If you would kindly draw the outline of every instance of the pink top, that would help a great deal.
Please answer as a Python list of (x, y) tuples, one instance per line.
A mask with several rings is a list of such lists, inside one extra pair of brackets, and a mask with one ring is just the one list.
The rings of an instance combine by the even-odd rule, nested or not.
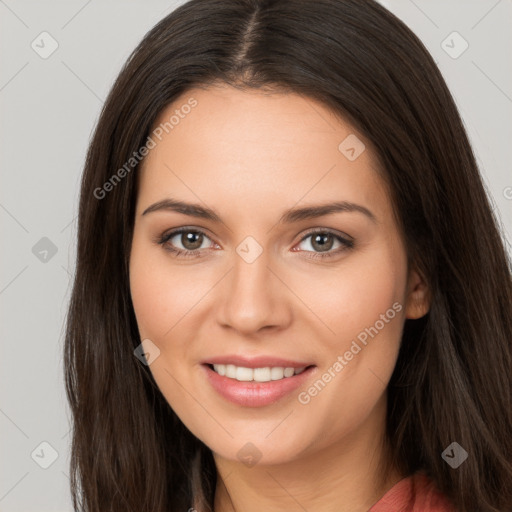
[(418, 472), (401, 480), (397, 483), (376, 503), (367, 512), (456, 512), (456, 511), (445, 496), (436, 487), (434, 482), (427, 476), (424, 473)]

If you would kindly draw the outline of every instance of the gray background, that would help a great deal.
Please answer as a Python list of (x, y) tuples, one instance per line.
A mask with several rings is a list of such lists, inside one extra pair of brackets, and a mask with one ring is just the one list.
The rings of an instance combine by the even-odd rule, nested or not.
[[(1, 160), (0, 219), (2, 243), (2, 263), (0, 273), (1, 341), (0, 436), (1, 455), (0, 510), (4, 512), (72, 510), (68, 487), (69, 441), (69, 414), (64, 391), (62, 363), (63, 329), (74, 264), (78, 186), (87, 145), (103, 101), (124, 61), (143, 35), (159, 20), (183, 2), (153, 1), (74, 0), (56, 1), (0, 0), (0, 44)], [(461, 112), (506, 240), (512, 231), (512, 61), (512, 0), (381, 0), (419, 36), (435, 58), (453, 94)], [(31, 46), (33, 40), (38, 52), (50, 51), (52, 41), (41, 32), (47, 31), (58, 44), (57, 50), (45, 60)], [(455, 31), (470, 45), (464, 53), (453, 59), (463, 49), (464, 40), (451, 34)]]

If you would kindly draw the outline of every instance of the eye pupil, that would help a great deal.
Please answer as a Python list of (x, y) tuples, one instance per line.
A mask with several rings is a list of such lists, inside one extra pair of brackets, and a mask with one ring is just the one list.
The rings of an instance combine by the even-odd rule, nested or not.
[[(325, 233), (327, 234), (316, 233), (312, 238), (312, 245), (315, 249), (319, 249), (321, 251), (327, 251), (331, 249), (332, 248), (333, 236), (330, 234)], [(326, 243), (326, 239), (330, 239), (331, 243)]]
[[(194, 250), (198, 248), (202, 245), (202, 235), (201, 233), (189, 231), (182, 233), (181, 241), (184, 247), (188, 250)], [(190, 243), (192, 244), (192, 246), (186, 245)]]

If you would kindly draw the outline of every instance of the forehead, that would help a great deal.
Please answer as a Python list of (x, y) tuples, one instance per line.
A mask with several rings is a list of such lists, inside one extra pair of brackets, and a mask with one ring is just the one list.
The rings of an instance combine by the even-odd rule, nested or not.
[(142, 164), (140, 195), (149, 201), (161, 199), (166, 190), (176, 196), (175, 190), (179, 190), (185, 200), (202, 200), (215, 205), (228, 202), (253, 212), (277, 202), (291, 206), (303, 198), (303, 202), (322, 200), (349, 200), (372, 204), (387, 201), (384, 184), (378, 173), (379, 163), (367, 140), (350, 125), (314, 99), (293, 93), (272, 93), (259, 90), (240, 90), (226, 85), (189, 89), (160, 113), (153, 127), (152, 138), (155, 144)]

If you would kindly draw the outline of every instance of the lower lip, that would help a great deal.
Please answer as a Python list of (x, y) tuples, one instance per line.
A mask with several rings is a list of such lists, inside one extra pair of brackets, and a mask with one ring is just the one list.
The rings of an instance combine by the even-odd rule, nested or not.
[(291, 393), (303, 384), (315, 370), (316, 366), (310, 366), (300, 374), (274, 381), (264, 382), (243, 382), (220, 375), (207, 365), (203, 363), (207, 378), (214, 389), (222, 396), (229, 401), (241, 406), (252, 407), (259, 407), (271, 404)]

